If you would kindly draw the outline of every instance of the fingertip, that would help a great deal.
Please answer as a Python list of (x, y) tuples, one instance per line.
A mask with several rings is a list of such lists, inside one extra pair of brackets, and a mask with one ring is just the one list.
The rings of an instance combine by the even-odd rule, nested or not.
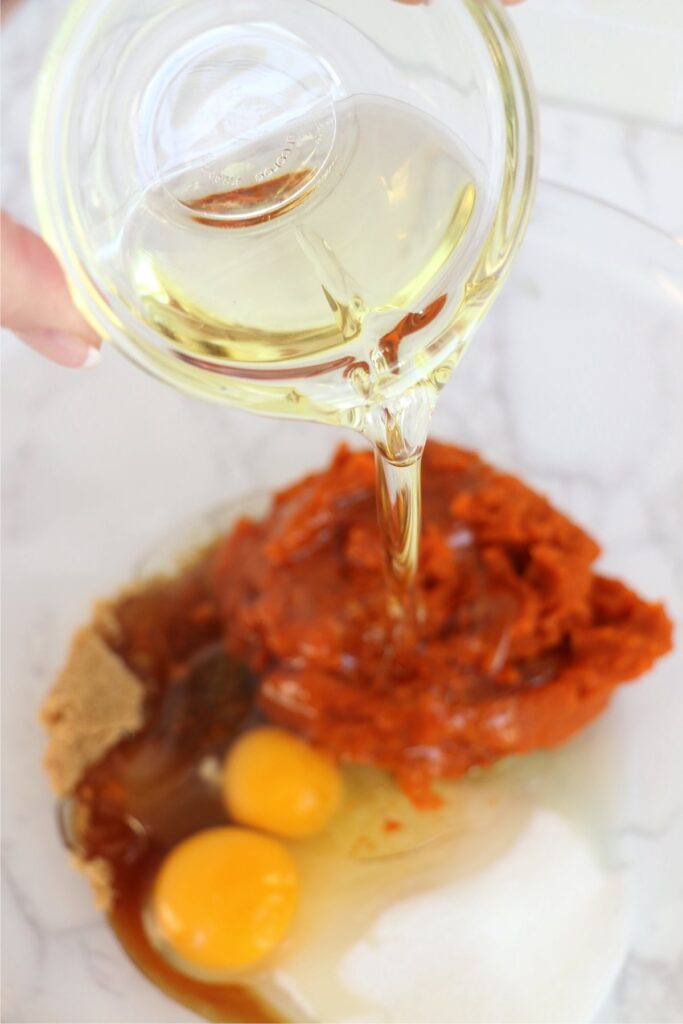
[(101, 361), (102, 356), (98, 344), (91, 344), (80, 336), (63, 331), (48, 329), (34, 330), (17, 332), (18, 337), (34, 350), (59, 365), (67, 368), (90, 369), (95, 368)]
[[(1, 211), (0, 252), (2, 259), (2, 324), (24, 338), (45, 336), (52, 331), (55, 345), (61, 346), (56, 340), (58, 334), (74, 337), (84, 345), (97, 347), (99, 343), (98, 335), (74, 304), (62, 269), (56, 257), (44, 240), (29, 229), (15, 222), (9, 215)], [(75, 353), (66, 357), (68, 362), (56, 359), (64, 365), (72, 365)], [(37, 340), (31, 346), (41, 351), (40, 345), (50, 342)]]

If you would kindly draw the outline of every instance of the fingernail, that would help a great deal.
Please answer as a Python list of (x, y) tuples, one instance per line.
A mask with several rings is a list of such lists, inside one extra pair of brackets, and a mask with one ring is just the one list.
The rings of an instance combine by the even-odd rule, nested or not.
[(85, 369), (90, 369), (99, 365), (102, 360), (101, 349), (92, 345), (87, 345), (87, 353), (85, 359), (82, 363), (80, 368)]
[(77, 335), (57, 330), (40, 330), (20, 332), (19, 336), (33, 349), (59, 365), (74, 368), (93, 368), (101, 362), (101, 354), (99, 348), (90, 344)]

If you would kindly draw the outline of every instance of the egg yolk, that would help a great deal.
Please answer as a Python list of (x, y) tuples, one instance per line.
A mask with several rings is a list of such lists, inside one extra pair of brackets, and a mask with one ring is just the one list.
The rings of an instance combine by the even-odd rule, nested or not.
[(271, 951), (285, 936), (296, 908), (298, 888), (296, 869), (288, 852), (279, 842), (266, 836), (236, 827), (220, 827), (206, 830), (190, 837), (174, 848), (161, 865), (152, 891), (152, 916), (155, 938), (188, 966), (190, 972), (226, 973), (250, 967)]
[(277, 728), (263, 727), (247, 732), (235, 742), (228, 753), (224, 767), (223, 784), (224, 801), (231, 816), (241, 823), (290, 838), (308, 837), (323, 829), (339, 806), (342, 794), (342, 784), (340, 772), (331, 760), (288, 732)]

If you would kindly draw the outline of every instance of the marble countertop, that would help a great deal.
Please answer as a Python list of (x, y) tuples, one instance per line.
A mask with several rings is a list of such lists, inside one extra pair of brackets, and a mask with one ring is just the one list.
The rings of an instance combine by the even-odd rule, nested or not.
[[(302, 424), (279, 424), (199, 403), (162, 387), (108, 349), (97, 372), (68, 372), (46, 363), (6, 334), (3, 338), (3, 775), (3, 1021), (193, 1021), (185, 1010), (170, 1011), (121, 956), (79, 878), (68, 867), (57, 836), (51, 797), (40, 769), (42, 737), (35, 717), (39, 702), (64, 655), (68, 638), (95, 596), (116, 587), (158, 540), (217, 504), (249, 492), (271, 489), (324, 461), (338, 438), (333, 430)], [(599, 1019), (605, 1022), (683, 1021), (683, 766), (680, 737), (683, 733), (683, 670), (679, 656), (651, 683), (660, 705), (641, 687), (622, 695), (612, 716), (627, 721), (633, 757), (645, 766), (637, 810), (621, 827), (619, 854), (635, 866), (639, 879), (635, 926), (625, 964)], [(572, 455), (550, 469), (535, 437), (523, 457), (492, 441), (494, 458), (509, 459), (608, 539), (617, 570), (664, 600), (683, 623), (683, 435), (655, 423), (652, 458), (639, 439), (651, 437), (646, 426), (611, 425), (624, 442), (640, 452), (637, 472), (627, 460), (621, 476), (610, 475), (614, 452), (577, 435)], [(620, 207), (683, 240), (683, 136), (676, 126), (594, 110), (558, 97), (542, 101), (542, 175)], [(2, 112), (2, 203), (17, 217), (33, 223), (26, 151), (32, 85), (42, 50), (64, 5), (63, 0), (27, 0), (3, 27)], [(486, 428), (524, 444), (528, 383), (517, 372), (489, 388), (485, 341), (462, 367), (475, 391), (480, 385), (488, 401), (473, 411), (482, 421), (470, 434), (464, 410), (447, 425), (468, 443), (486, 444)], [(644, 422), (668, 409), (679, 428), (683, 377), (676, 378), (683, 341), (683, 317), (667, 313), (657, 326), (673, 354), (658, 335), (658, 364), (642, 415)], [(545, 371), (557, 377), (566, 370), (566, 353), (558, 346), (551, 349)], [(647, 368), (636, 361), (638, 378), (619, 377), (619, 388), (646, 387)], [(683, 303), (683, 281), (669, 281), (674, 302)], [(647, 489), (647, 503), (633, 486), (629, 474)], [(593, 389), (590, 359), (586, 391)]]

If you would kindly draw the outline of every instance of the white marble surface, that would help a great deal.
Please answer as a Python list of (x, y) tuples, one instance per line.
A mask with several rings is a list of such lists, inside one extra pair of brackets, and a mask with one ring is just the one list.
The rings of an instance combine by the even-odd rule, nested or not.
[[(84, 884), (68, 867), (56, 835), (52, 802), (39, 766), (42, 743), (35, 710), (64, 654), (69, 635), (94, 597), (124, 580), (140, 557), (165, 534), (211, 506), (256, 489), (275, 487), (323, 460), (336, 440), (332, 431), (307, 425), (279, 424), (193, 402), (145, 377), (110, 350), (96, 373), (62, 372), (4, 336), (3, 697), (3, 1021), (182, 1021), (194, 1019), (140, 980), (93, 909)], [(663, 241), (604, 216), (547, 192), (515, 276), (446, 395), (435, 426), (439, 435), (479, 446), (493, 458), (524, 473), (595, 531), (605, 545), (605, 566), (666, 603), (680, 622), (683, 618), (683, 273)], [(614, 834), (618, 861), (633, 876), (636, 905), (628, 957), (599, 1019), (606, 1022), (683, 1021), (683, 671), (680, 650), (649, 678), (618, 695), (603, 727), (618, 732), (627, 767)], [(591, 192), (683, 237), (683, 142), (675, 128), (612, 117), (553, 100), (542, 105), (544, 175)], [(28, 0), (6, 26), (3, 43), (3, 204), (29, 222), (32, 218), (26, 166), (26, 132), (37, 56), (63, 0)]]
[(540, 89), (545, 97), (563, 100), (590, 109), (599, 109), (683, 128), (683, 65), (680, 56), (683, 45), (683, 6), (679, 0), (528, 0), (513, 13)]

